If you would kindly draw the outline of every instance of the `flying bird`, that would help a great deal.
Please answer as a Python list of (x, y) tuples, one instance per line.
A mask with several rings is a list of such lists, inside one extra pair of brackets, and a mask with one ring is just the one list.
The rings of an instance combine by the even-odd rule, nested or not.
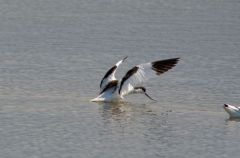
[(142, 86), (142, 82), (143, 83), (150, 79), (158, 76), (164, 73), (174, 67), (178, 62), (180, 58), (174, 58), (162, 60), (159, 60), (151, 62), (140, 64), (135, 66), (127, 72), (120, 82), (115, 76), (115, 74), (120, 65), (128, 58), (126, 57), (125, 57), (108, 70), (102, 79), (100, 83), (100, 92), (98, 96), (90, 101), (95, 102), (112, 102), (119, 101), (123, 100), (125, 96), (129, 94), (140, 93), (146, 95), (149, 99), (154, 100), (147, 94), (146, 89), (146, 88)]

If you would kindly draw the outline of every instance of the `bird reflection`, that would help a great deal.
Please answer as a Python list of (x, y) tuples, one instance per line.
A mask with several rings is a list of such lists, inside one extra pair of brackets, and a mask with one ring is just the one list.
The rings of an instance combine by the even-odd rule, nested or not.
[[(132, 134), (137, 136), (141, 135), (145, 137), (150, 140), (156, 141), (157, 140), (161, 140), (165, 134), (166, 130), (170, 130), (167, 124), (168, 114), (171, 111), (166, 111), (166, 109), (156, 106), (149, 104), (137, 104), (125, 102), (119, 102), (117, 103), (99, 103), (99, 112), (102, 117), (102, 121), (104, 129), (104, 133), (105, 135), (109, 134), (119, 136), (120, 134), (123, 139), (126, 135)], [(137, 133), (136, 131), (142, 131)]]
[(240, 122), (240, 118), (231, 118), (231, 117), (227, 119), (226, 120), (227, 123), (232, 122)]
[(118, 120), (122, 118), (125, 119), (131, 115), (131, 113), (130, 115), (132, 109), (131, 106), (128, 105), (131, 103), (123, 102), (112, 102), (106, 103), (108, 102), (101, 102), (103, 103), (99, 103), (97, 104), (101, 105), (101, 110), (103, 118), (107, 119), (111, 118), (116, 120), (116, 119)]
[(102, 106), (100, 106), (100, 113), (102, 116), (104, 120), (109, 120), (113, 121), (113, 120), (124, 123), (130, 123), (132, 119), (132, 121), (134, 121), (139, 120), (145, 117), (146, 117), (147, 120), (146, 121), (152, 118), (152, 119), (161, 118), (163, 118), (159, 120), (165, 120), (164, 118), (168, 115), (168, 111), (163, 111), (160, 109), (151, 109), (155, 107), (152, 107), (151, 104), (142, 104), (136, 103), (136, 104), (128, 102), (103, 102), (101, 103), (97, 103)]

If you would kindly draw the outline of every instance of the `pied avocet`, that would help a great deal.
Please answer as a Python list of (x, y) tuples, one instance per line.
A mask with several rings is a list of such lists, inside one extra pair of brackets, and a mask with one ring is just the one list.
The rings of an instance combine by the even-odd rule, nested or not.
[(114, 66), (109, 69), (101, 81), (100, 86), (100, 91), (99, 96), (98, 96), (90, 101), (95, 102), (106, 102), (121, 101), (125, 95), (131, 94), (134, 93), (142, 93), (146, 95), (149, 99), (153, 100), (146, 92), (146, 88), (142, 86), (142, 83), (146, 81), (151, 78), (153, 78), (162, 74), (175, 66), (179, 60), (179, 58), (174, 58), (162, 60), (159, 60), (147, 63), (140, 64), (135, 66), (127, 72), (120, 82), (116, 79), (115, 74), (116, 71), (120, 64), (121, 65), (127, 58), (126, 56), (125, 58), (117, 62)]

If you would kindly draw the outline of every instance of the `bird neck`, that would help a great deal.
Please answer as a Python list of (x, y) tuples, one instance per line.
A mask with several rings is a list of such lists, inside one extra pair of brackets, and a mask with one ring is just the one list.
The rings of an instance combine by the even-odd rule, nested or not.
[(147, 90), (143, 87), (135, 87), (133, 91), (133, 93), (145, 93), (146, 91)]

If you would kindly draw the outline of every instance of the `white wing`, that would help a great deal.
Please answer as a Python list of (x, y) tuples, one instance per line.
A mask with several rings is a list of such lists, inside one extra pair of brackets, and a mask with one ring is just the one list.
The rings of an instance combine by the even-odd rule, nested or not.
[(126, 95), (133, 91), (135, 87), (142, 84), (142, 83), (147, 81), (148, 79), (156, 77), (174, 67), (177, 63), (179, 59), (180, 58), (173, 58), (171, 59), (161, 60), (147, 63), (141, 64), (136, 66), (129, 70), (126, 74), (122, 79), (119, 90), (119, 94), (122, 96)]
[(115, 73), (120, 64), (121, 64), (127, 59), (127, 55), (125, 58), (117, 62), (114, 66), (110, 68), (102, 79), (100, 83), (100, 93), (106, 86), (107, 84), (108, 86), (108, 83), (114, 80), (116, 80)]

